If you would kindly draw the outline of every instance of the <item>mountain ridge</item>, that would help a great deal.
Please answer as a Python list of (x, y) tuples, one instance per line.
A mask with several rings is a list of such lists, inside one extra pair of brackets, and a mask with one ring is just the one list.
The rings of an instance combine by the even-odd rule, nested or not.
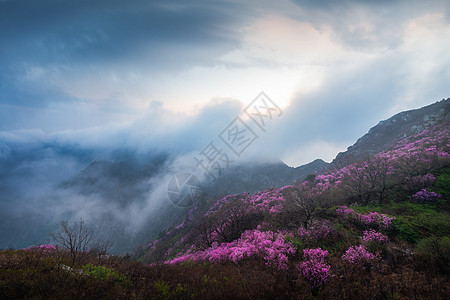
[(450, 97), (424, 107), (400, 112), (389, 118), (381, 121), (376, 125), (369, 129), (369, 131), (361, 137), (352, 145), (348, 147), (346, 151), (338, 153), (334, 160), (330, 164), (337, 166), (362, 159), (388, 149), (398, 140), (416, 134), (429, 127), (441, 123), (449, 123), (450, 117)]

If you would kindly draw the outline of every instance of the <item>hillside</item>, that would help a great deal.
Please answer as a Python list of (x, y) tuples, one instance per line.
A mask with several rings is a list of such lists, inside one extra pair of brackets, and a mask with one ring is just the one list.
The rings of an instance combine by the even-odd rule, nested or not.
[(399, 140), (419, 133), (428, 127), (440, 124), (449, 124), (450, 116), (450, 98), (447, 98), (422, 108), (401, 112), (386, 120), (380, 122), (372, 128), (353, 145), (348, 148), (345, 152), (339, 153), (332, 163), (336, 165), (342, 165), (362, 159), (369, 155), (373, 155), (379, 152), (386, 151), (391, 147)]
[[(410, 297), (407, 291), (393, 292), (405, 288), (412, 282), (401, 281), (407, 279), (414, 282), (414, 293), (418, 293), (425, 277), (430, 276), (435, 285), (432, 290), (420, 291), (423, 298), (443, 299), (450, 287), (448, 278), (444, 281), (440, 274), (450, 274), (448, 267), (450, 255), (450, 214), (449, 195), (450, 181), (449, 128), (448, 118), (439, 117), (439, 121), (426, 124), (418, 134), (406, 133), (394, 143), (381, 145), (386, 149), (362, 160), (355, 156), (354, 162), (326, 172), (299, 184), (247, 194), (229, 195), (215, 202), (201, 204), (190, 211), (188, 216), (177, 226), (170, 227), (143, 250), (142, 261), (149, 263), (163, 262), (169, 266), (188, 263), (231, 264), (240, 270), (252, 262), (252, 267), (261, 263), (272, 272), (288, 274), (302, 278), (303, 289), (309, 287), (312, 294), (330, 298), (337, 284), (342, 287), (338, 298), (344, 297), (346, 288), (353, 297), (396, 294), (400, 297)], [(390, 125), (383, 125), (368, 132), (380, 138), (383, 131), (391, 133), (388, 141), (396, 130), (386, 130)], [(370, 285), (386, 285), (382, 291), (370, 291)], [(347, 285), (354, 280), (362, 285), (359, 291)], [(389, 120), (391, 124), (411, 113), (406, 113)], [(367, 136), (356, 144), (357, 148), (367, 140)], [(278, 286), (273, 286), (272, 292), (279, 291)], [(299, 289), (298, 283), (291, 291)], [(305, 294), (301, 298), (310, 298)]]
[[(340, 154), (330, 167), (319, 160), (307, 167), (296, 169), (287, 169), (281, 164), (251, 169), (252, 180), (266, 180), (262, 185), (282, 183), (267, 178), (309, 175), (306, 181), (292, 179), (290, 184), (252, 192), (253, 186), (247, 192), (231, 194), (221, 197), (204, 197), (184, 215), (180, 215), (155, 239), (136, 249), (131, 262), (129, 257), (108, 256), (97, 249), (77, 252), (76, 259), (69, 251), (49, 245), (0, 252), (0, 282), (2, 286), (0, 297), (7, 299), (20, 298), (31, 298), (36, 295), (46, 295), (51, 298), (182, 299), (186, 298), (205, 299), (309, 299), (313, 298), (326, 299), (447, 299), (450, 287), (450, 137), (447, 99), (422, 109), (399, 114), (373, 128), (344, 154)], [(102, 167), (111, 170), (111, 166)]]
[[(157, 237), (160, 231), (183, 218), (187, 211), (174, 206), (167, 198), (167, 191), (168, 173), (173, 170), (176, 157), (182, 154), (152, 149), (138, 150), (128, 146), (92, 148), (66, 142), (58, 138), (38, 139), (32, 143), (24, 145), (17, 139), (12, 139), (2, 134), (0, 142), (9, 159), (0, 159), (0, 197), (3, 207), (0, 220), (0, 248), (19, 248), (27, 246), (35, 241), (44, 242), (57, 221), (62, 218), (75, 219), (82, 216), (91, 220), (92, 225), (96, 227), (99, 235), (115, 242), (111, 250), (114, 254), (124, 254), (131, 251), (138, 245)], [(278, 188), (297, 182), (302, 182), (309, 174), (316, 174), (354, 162), (374, 153), (387, 150), (399, 139), (419, 133), (417, 131), (448, 120), (449, 99), (419, 109), (398, 114), (374, 127), (344, 153), (339, 154), (331, 165), (319, 159), (303, 166), (292, 168), (280, 161), (237, 164), (224, 172), (218, 179), (205, 188), (207, 197), (217, 199), (228, 194), (251, 193), (274, 187)], [(25, 185), (27, 189), (20, 188)]]

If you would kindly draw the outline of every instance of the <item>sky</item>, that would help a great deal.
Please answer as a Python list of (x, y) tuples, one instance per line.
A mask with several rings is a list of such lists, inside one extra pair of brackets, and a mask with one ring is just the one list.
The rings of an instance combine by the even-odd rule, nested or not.
[(243, 111), (262, 91), (281, 109), (282, 115), (271, 122), (269, 130), (258, 132), (258, 140), (247, 154), (252, 157), (277, 157), (293, 167), (321, 158), (329, 162), (380, 121), (404, 110), (418, 108), (450, 96), (450, 2), (441, 0), (420, 1), (410, 0), (376, 1), (286, 0), (230, 1), (200, 0), (187, 1), (99, 0), (0, 0), (0, 136), (28, 143), (38, 140), (55, 140), (87, 147), (116, 147), (131, 145), (147, 148), (174, 149), (180, 153), (200, 151), (238, 116), (246, 117)]

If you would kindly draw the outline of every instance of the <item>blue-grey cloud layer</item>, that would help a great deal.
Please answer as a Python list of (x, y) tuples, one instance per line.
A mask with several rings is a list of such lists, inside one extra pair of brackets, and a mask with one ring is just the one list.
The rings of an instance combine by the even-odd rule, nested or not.
[(303, 10), (300, 19), (310, 22), (319, 29), (331, 28), (336, 38), (347, 45), (361, 50), (370, 51), (374, 51), (385, 48), (394, 48), (403, 42), (403, 30), (408, 23), (415, 18), (428, 14), (443, 13), (446, 19), (450, 21), (450, 2), (438, 0), (423, 1), (417, 0), (383, 0), (379, 1), (363, 0), (344, 0), (340, 1), (326, 0), (291, 0)]
[[(117, 74), (128, 72), (158, 75), (175, 73), (193, 65), (211, 65), (215, 58), (236, 46), (240, 40), (235, 25), (244, 23), (246, 15), (241, 13), (242, 6), (231, 3), (212, 1), (198, 1), (186, 3), (182, 1), (116, 1), (91, 1), (19, 0), (19, 1), (0, 1), (0, 105), (3, 104), (0, 125), (0, 129), (18, 128), (19, 124), (14, 124), (14, 113), (22, 113), (16, 106), (38, 109), (47, 107), (51, 103), (82, 102), (86, 99), (78, 99), (67, 94), (59, 87), (53, 83), (60, 76), (68, 76), (81, 77), (97, 73), (101, 76), (108, 73)], [(34, 78), (32, 73), (36, 71), (45, 73), (38, 78)], [(24, 113), (34, 115), (35, 111), (31, 110)]]

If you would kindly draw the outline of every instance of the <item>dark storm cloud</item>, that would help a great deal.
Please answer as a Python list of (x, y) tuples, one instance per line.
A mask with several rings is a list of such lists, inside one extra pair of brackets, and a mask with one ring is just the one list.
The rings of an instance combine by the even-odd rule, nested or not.
[[(71, 63), (73, 59), (83, 61), (121, 59), (140, 50), (142, 46), (149, 46), (149, 50), (156, 53), (170, 46), (181, 45), (189, 51), (189, 45), (201, 45), (206, 46), (218, 43), (225, 46), (232, 41), (232, 32), (227, 32), (226, 24), (237, 22), (239, 18), (232, 9), (232, 5), (214, 2), (205, 2), (197, 1), (193, 3), (157, 1), (68, 1), (43, 0), (45, 1), (13, 1), (1, 3), (0, 33), (3, 38), (2, 49), (9, 57), (20, 58), (31, 61), (35, 59), (43, 63)], [(166, 53), (157, 53), (161, 56)]]
[(185, 1), (127, 1), (109, 0), (93, 1), (21, 0), (0, 2), (0, 103), (35, 106), (47, 106), (48, 102), (77, 100), (66, 95), (57, 87), (53, 83), (58, 77), (69, 74), (80, 76), (101, 70), (120, 73), (126, 70), (158, 74), (177, 72), (193, 64), (200, 65), (207, 65), (212, 63), (214, 57), (238, 45), (238, 33), (234, 31), (235, 25), (245, 21), (236, 4), (211, 1), (198, 1), (186, 3)]

